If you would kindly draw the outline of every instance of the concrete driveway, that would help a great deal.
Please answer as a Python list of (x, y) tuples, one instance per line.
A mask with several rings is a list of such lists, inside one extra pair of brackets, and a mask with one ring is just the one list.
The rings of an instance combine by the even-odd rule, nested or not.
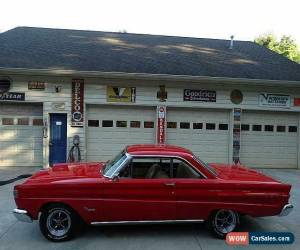
[[(16, 220), (11, 212), (15, 206), (12, 193), (13, 185), (23, 181), (19, 181), (5, 186), (0, 186), (0, 250), (15, 250), (26, 249), (30, 250), (41, 249), (45, 250), (50, 249), (73, 249), (89, 249), (93, 250), (97, 249), (124, 250), (145, 250), (152, 249), (175, 250), (184, 249), (188, 250), (201, 249), (233, 249), (225, 243), (225, 241), (213, 238), (203, 224), (163, 225), (118, 226), (92, 227), (87, 228), (86, 232), (79, 237), (71, 241), (62, 243), (53, 243), (48, 241), (41, 235), (37, 222), (31, 223), (23, 223)], [(295, 237), (295, 243), (291, 245), (260, 245), (250, 245), (247, 249), (261, 249), (265, 248), (272, 249), (299, 249), (300, 227), (300, 211), (297, 209), (300, 205), (300, 170), (261, 170), (264, 172), (276, 178), (293, 185), (291, 202), (296, 206), (294, 210), (288, 217), (280, 217), (254, 218), (246, 217), (241, 220), (243, 224), (240, 228), (240, 231), (286, 231), (294, 233)], [(30, 173), (36, 169), (30, 168), (25, 168), (19, 169), (16, 168), (12, 169), (0, 169), (0, 181), (14, 177), (20, 174)], [(245, 249), (245, 247), (233, 247), (236, 249)]]

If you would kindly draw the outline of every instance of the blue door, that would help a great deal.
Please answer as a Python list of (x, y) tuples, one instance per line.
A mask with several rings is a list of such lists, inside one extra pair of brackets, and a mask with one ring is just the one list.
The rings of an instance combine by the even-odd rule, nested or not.
[(65, 114), (50, 114), (50, 135), (49, 152), (50, 150), (49, 156), (49, 160), (50, 166), (51, 166), (56, 163), (62, 163), (66, 162), (67, 148), (67, 115)]

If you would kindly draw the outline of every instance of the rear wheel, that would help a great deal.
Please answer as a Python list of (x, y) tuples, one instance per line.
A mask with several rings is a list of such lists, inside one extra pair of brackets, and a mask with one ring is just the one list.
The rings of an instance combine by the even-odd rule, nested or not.
[(80, 220), (77, 214), (73, 210), (68, 207), (63, 205), (58, 204), (56, 205), (51, 205), (43, 210), (39, 221), (40, 229), (43, 235), (49, 240), (57, 242), (61, 241), (65, 241), (70, 239), (74, 237), (75, 233), (77, 230), (80, 223)]
[(237, 228), (238, 224), (238, 214), (232, 210), (221, 209), (216, 211), (212, 213), (208, 221), (208, 226), (211, 231), (216, 237), (224, 239), (226, 236), (226, 234), (232, 232)]

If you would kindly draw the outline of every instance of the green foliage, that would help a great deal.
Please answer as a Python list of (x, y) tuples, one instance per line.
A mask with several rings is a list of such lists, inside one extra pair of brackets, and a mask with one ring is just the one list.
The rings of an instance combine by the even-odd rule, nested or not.
[(278, 41), (275, 35), (271, 33), (267, 34), (261, 35), (253, 41), (260, 45), (268, 48), (271, 50), (276, 52), (286, 57), (295, 62), (300, 63), (300, 51), (294, 39), (289, 36), (282, 36)]

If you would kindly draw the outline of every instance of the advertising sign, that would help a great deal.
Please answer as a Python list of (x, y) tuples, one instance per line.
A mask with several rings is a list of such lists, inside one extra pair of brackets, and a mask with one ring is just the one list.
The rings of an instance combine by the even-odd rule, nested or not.
[(259, 96), (259, 106), (270, 107), (275, 107), (290, 108), (291, 104), (291, 98), (289, 95), (273, 94), (264, 93), (260, 93)]
[(84, 125), (84, 80), (82, 79), (73, 79), (72, 82), (72, 111), (71, 126), (74, 127), (83, 127)]
[(119, 87), (107, 86), (107, 101), (110, 102), (135, 102), (136, 98), (136, 88), (134, 87)]
[(28, 89), (31, 90), (45, 90), (45, 82), (33, 81), (29, 81), (28, 84)]
[(7, 92), (5, 93), (0, 93), (0, 100), (19, 101), (25, 101), (25, 93), (13, 92)]
[(164, 106), (157, 106), (157, 144), (165, 144), (166, 140), (166, 107)]
[(192, 101), (209, 102), (216, 102), (216, 91), (208, 90), (202, 90), (188, 89), (184, 89), (184, 93), (183, 98), (184, 101)]
[(239, 108), (234, 108), (233, 111), (233, 123), (234, 121), (233, 128), (233, 162), (236, 164), (240, 163), (240, 149), (241, 131), (241, 114), (242, 110)]
[(8, 91), (9, 91), (11, 84), (10, 80), (6, 79), (0, 79), (0, 93), (4, 93)]

